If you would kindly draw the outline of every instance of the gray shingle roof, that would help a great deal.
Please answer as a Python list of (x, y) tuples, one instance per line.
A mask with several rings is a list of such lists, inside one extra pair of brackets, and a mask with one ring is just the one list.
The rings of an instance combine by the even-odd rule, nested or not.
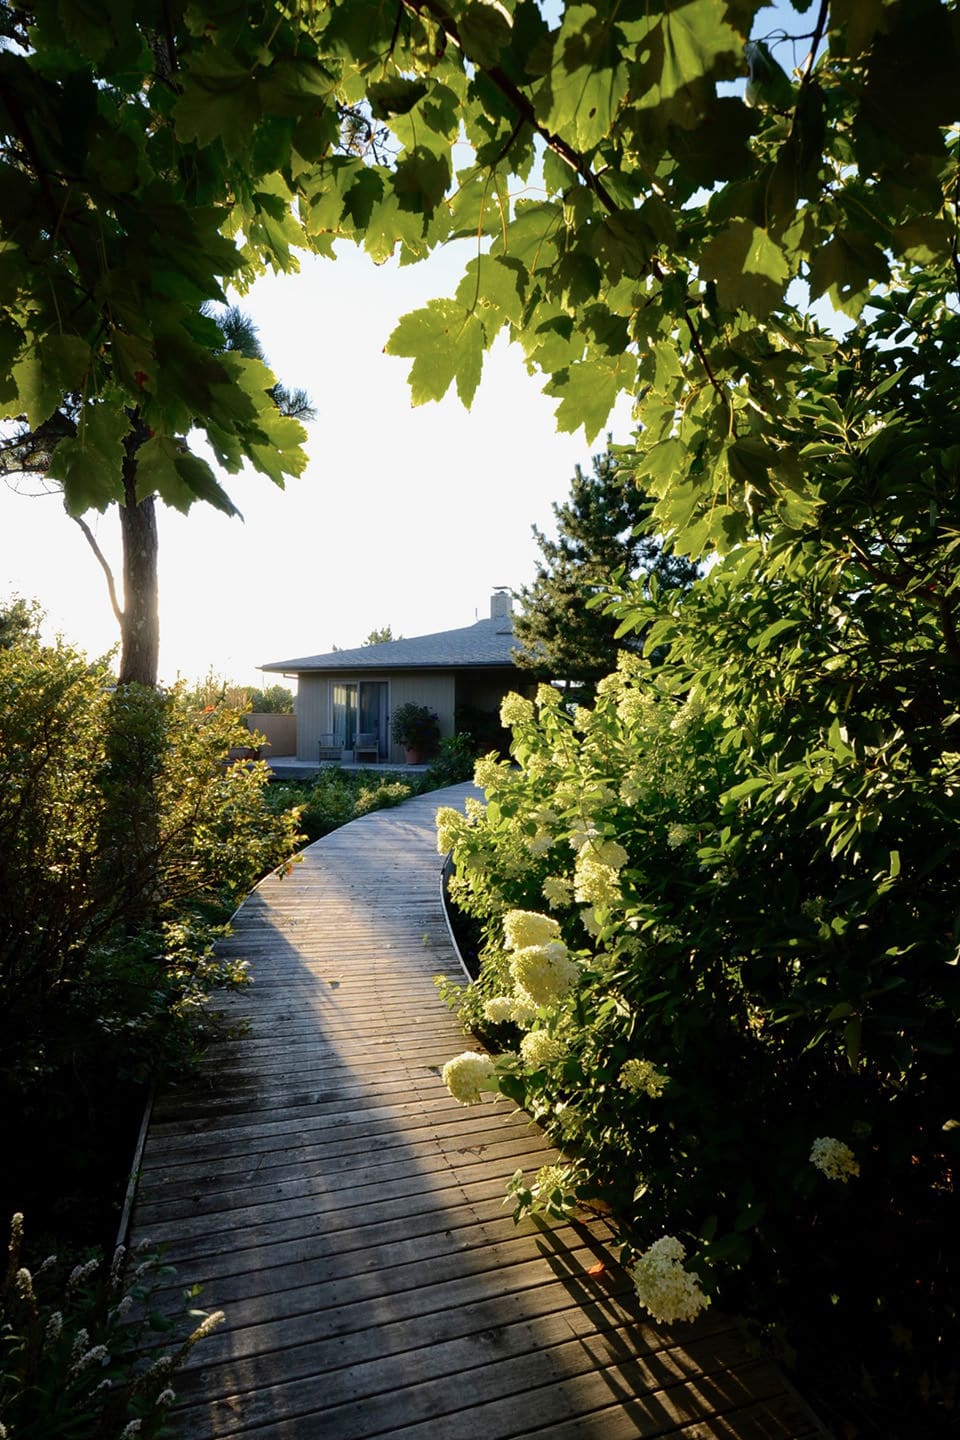
[(323, 671), (495, 667), (514, 665), (513, 652), (516, 648), (509, 616), (481, 620), (468, 627), (311, 656), (267, 663), (257, 667), (262, 670), (292, 673)]

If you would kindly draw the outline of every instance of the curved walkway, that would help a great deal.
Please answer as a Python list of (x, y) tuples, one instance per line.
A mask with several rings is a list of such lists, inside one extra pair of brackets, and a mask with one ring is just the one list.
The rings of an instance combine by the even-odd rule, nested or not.
[[(230, 952), (249, 959), (255, 984), (224, 1007), (244, 1031), (210, 1047), (199, 1079), (158, 1101), (150, 1125), (133, 1221), (133, 1240), (163, 1244), (180, 1286), (199, 1282), (203, 1308), (226, 1310), (227, 1323), (197, 1347), (175, 1383), (179, 1399), (173, 1416), (186, 1440), (236, 1435), (281, 1440), (495, 1440), (531, 1436), (549, 1440), (625, 1440), (656, 1435), (698, 1440), (801, 1440), (822, 1433), (773, 1367), (751, 1357), (738, 1333), (720, 1317), (663, 1330), (644, 1321), (602, 1222), (515, 1225), (503, 1203), (505, 1183), (517, 1168), (532, 1171), (554, 1155), (527, 1116), (502, 1100), (464, 1109), (449, 1097), (438, 1073), (444, 1061), (470, 1045), (434, 988), (433, 975), (463, 980), (443, 916), (433, 821), (438, 804), (461, 804), (473, 787), (464, 784), (364, 817), (309, 847), (289, 877), (268, 879), (246, 900), (235, 920)], [(174, 1287), (159, 1300), (174, 1309)]]

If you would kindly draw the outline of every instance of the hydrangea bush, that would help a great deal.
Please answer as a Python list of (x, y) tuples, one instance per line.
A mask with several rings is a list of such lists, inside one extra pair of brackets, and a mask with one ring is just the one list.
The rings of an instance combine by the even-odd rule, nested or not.
[[(892, 853), (890, 828), (877, 810), (855, 825), (864, 755), (820, 715), (761, 709), (762, 690), (754, 691), (754, 714), (733, 711), (721, 684), (704, 684), (689, 662), (658, 665), (624, 652), (617, 671), (600, 683), (594, 708), (568, 713), (556, 688), (541, 685), (535, 703), (509, 696), (501, 718), (513, 727), (512, 763), (488, 756), (475, 769), (486, 800), (439, 812), (438, 845), (454, 857), (453, 900), (485, 930), (481, 974), (460, 996), (460, 1016), (493, 1050), (492, 1083), (529, 1110), (575, 1163), (563, 1186), (550, 1185), (548, 1207), (598, 1197), (616, 1214), (640, 1298), (660, 1320), (690, 1319), (711, 1300), (757, 1319), (790, 1357), (811, 1328), (861, 1326), (867, 1388), (879, 1353), (941, 1400), (950, 1382), (943, 1312), (934, 1320), (927, 1306), (937, 1282), (937, 1224), (948, 1196), (950, 1010), (926, 979), (932, 945), (942, 965), (955, 964), (955, 941), (929, 908), (944, 867), (927, 874)], [(898, 825), (921, 826), (935, 786), (929, 780), (897, 788)], [(516, 1176), (510, 1187), (519, 1212), (537, 1208), (542, 1187)], [(896, 1230), (908, 1217), (918, 1247), (908, 1261), (897, 1258)], [(808, 759), (785, 779), (776, 772), (805, 746)], [(907, 1351), (926, 1342), (924, 1382)], [(718, 570), (700, 604), (717, 606)]]

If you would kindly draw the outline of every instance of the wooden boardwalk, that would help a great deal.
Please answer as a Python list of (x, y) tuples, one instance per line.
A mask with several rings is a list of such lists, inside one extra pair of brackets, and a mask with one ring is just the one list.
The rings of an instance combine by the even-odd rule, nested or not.
[(645, 1321), (602, 1222), (515, 1226), (503, 1202), (505, 1183), (519, 1166), (530, 1173), (553, 1156), (538, 1128), (504, 1100), (464, 1109), (446, 1094), (438, 1069), (469, 1044), (431, 983), (435, 973), (463, 979), (443, 918), (433, 820), (438, 804), (460, 804), (472, 787), (460, 786), (363, 818), (309, 847), (291, 876), (264, 881), (236, 915), (231, 951), (250, 960), (255, 984), (224, 1004), (231, 1021), (246, 1022), (246, 1033), (211, 1046), (199, 1081), (158, 1101), (151, 1120), (133, 1220), (133, 1241), (162, 1242), (178, 1283), (157, 1298), (173, 1310), (184, 1285), (199, 1282), (203, 1309), (224, 1309), (227, 1323), (195, 1348), (177, 1380), (176, 1422), (186, 1440), (238, 1435), (283, 1440), (500, 1440), (531, 1435), (550, 1440), (625, 1440), (656, 1435), (694, 1440), (804, 1440), (824, 1433), (772, 1366), (750, 1355), (737, 1330), (708, 1311), (699, 1323), (664, 1330)]

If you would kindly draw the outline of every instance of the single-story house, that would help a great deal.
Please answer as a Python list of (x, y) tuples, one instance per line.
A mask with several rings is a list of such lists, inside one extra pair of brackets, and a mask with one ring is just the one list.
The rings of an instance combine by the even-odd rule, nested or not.
[(352, 759), (357, 734), (376, 734), (379, 761), (402, 764), (404, 749), (390, 739), (390, 718), (397, 707), (408, 702), (426, 706), (438, 716), (441, 737), (454, 735), (465, 716), (496, 733), (500, 703), (507, 692), (532, 693), (530, 672), (516, 666), (510, 594), (497, 591), (491, 599), (490, 617), (463, 628), (264, 664), (257, 668), (296, 679), (297, 759), (315, 763), (322, 749), (329, 749), (332, 736), (345, 761)]

